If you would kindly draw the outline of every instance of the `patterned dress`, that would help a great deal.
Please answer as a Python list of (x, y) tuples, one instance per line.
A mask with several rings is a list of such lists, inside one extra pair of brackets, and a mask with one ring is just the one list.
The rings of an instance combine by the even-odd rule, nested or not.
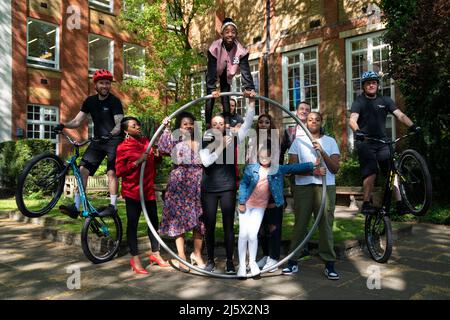
[(162, 234), (166, 234), (171, 237), (176, 237), (188, 231), (195, 229), (201, 234), (204, 235), (204, 224), (199, 219), (202, 214), (201, 195), (202, 166), (200, 157), (198, 153), (191, 150), (190, 146), (187, 142), (174, 140), (170, 131), (166, 130), (162, 135), (158, 143), (158, 149), (162, 154), (171, 156), (174, 167), (171, 172), (169, 178), (166, 191), (162, 217), (159, 232)]

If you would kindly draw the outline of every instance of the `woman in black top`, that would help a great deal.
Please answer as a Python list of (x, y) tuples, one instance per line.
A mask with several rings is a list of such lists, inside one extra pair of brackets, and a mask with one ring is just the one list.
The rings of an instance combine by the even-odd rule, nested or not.
[[(215, 266), (214, 257), (215, 229), (218, 205), (220, 200), (224, 233), (224, 239), (227, 259), (226, 268), (226, 273), (235, 273), (235, 269), (233, 264), (234, 238), (234, 229), (233, 231), (235, 208), (236, 203), (237, 179), (235, 169), (235, 150), (232, 136), (225, 135), (225, 118), (221, 115), (215, 115), (211, 121), (211, 128), (216, 138), (213, 142), (207, 143), (200, 152), (201, 161), (204, 166), (201, 196), (203, 212), (202, 218), (205, 225), (205, 240), (207, 249), (208, 261), (205, 270), (212, 272)], [(244, 123), (239, 129), (235, 131), (238, 142), (244, 141), (246, 135), (253, 122), (253, 118), (255, 113), (254, 100), (251, 101), (247, 108), (247, 112)]]

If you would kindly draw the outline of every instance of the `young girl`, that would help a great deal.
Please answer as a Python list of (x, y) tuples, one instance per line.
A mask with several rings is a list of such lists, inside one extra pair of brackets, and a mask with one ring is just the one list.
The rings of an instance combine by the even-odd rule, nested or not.
[[(254, 83), (252, 78), (248, 61), (249, 53), (236, 38), (238, 31), (237, 26), (231, 18), (224, 18), (221, 30), (222, 38), (213, 42), (208, 51), (207, 82), (207, 95), (211, 94), (216, 98), (220, 96), (220, 91), (227, 92), (231, 90), (232, 79), (240, 70), (243, 84), (245, 89), (244, 94), (248, 97), (252, 97), (256, 96)], [(211, 121), (214, 103), (214, 99), (207, 99), (205, 107), (205, 120), (208, 128)], [(222, 97), (223, 112), (226, 124), (229, 124), (230, 110), (229, 96)], [(215, 86), (219, 77), (220, 87)]]
[(275, 204), (278, 208), (284, 204), (284, 179), (283, 175), (289, 173), (303, 173), (310, 172), (316, 175), (325, 175), (325, 168), (319, 166), (319, 159), (317, 159), (315, 167), (312, 162), (289, 165), (275, 165), (271, 166), (271, 152), (269, 147), (259, 149), (258, 156), (259, 163), (247, 165), (244, 170), (244, 175), (241, 181), (239, 195), (239, 233), (238, 247), (239, 255), (239, 268), (236, 276), (243, 278), (246, 277), (246, 256), (248, 247), (250, 272), (253, 277), (260, 274), (260, 269), (255, 261), (257, 252), (258, 244), (257, 235), (271, 194)]
[[(194, 128), (195, 118), (190, 112), (183, 112), (176, 117), (175, 130), (179, 130), (180, 135), (177, 139), (172, 132), (167, 128), (159, 139), (158, 146), (158, 150), (163, 154), (172, 156), (174, 166), (170, 174), (166, 191), (160, 231), (161, 234), (167, 234), (171, 237), (175, 237), (175, 241), (179, 257), (186, 260), (185, 247), (185, 241), (184, 234), (193, 229), (194, 249), (190, 256), (191, 264), (197, 264), (199, 268), (204, 268), (205, 264), (202, 258), (201, 252), (203, 241), (204, 229), (204, 225), (200, 218), (202, 214), (201, 200), (200, 196), (201, 194), (202, 164), (199, 155), (200, 146), (199, 142), (194, 140)], [(190, 270), (182, 264), (179, 264), (177, 260), (172, 260), (174, 265), (178, 265), (179, 270), (185, 272)], [(168, 120), (164, 119), (163, 124), (168, 126)]]
[[(148, 274), (148, 272), (142, 265), (138, 253), (137, 234), (137, 230), (139, 219), (142, 209), (140, 199), (139, 187), (140, 181), (140, 168), (142, 163), (147, 159), (144, 181), (144, 187), (145, 203), (148, 214), (154, 228), (158, 231), (158, 221), (156, 201), (154, 186), (154, 179), (156, 174), (155, 165), (155, 155), (152, 149), (148, 154), (146, 150), (149, 140), (141, 135), (141, 125), (138, 119), (133, 117), (124, 117), (121, 122), (121, 128), (125, 135), (125, 140), (117, 147), (116, 156), (116, 173), (118, 177), (122, 178), (122, 195), (125, 199), (127, 216), (127, 237), (128, 243), (132, 257), (130, 261), (133, 272), (140, 274)], [(151, 263), (156, 262), (159, 266), (164, 267), (170, 266), (167, 262), (162, 259), (159, 252), (159, 243), (148, 228), (147, 232), (151, 243), (151, 250), (148, 254)]]

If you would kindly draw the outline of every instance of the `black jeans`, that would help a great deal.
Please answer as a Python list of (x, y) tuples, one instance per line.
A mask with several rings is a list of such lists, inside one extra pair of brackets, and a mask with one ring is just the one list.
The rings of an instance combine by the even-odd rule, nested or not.
[(281, 244), (282, 227), (283, 211), (283, 206), (278, 207), (266, 209), (259, 233), (259, 240), (264, 256), (268, 256), (275, 260), (279, 260), (280, 256)]
[[(127, 239), (130, 250), (131, 255), (135, 256), (138, 255), (138, 251), (137, 230), (140, 216), (142, 211), (141, 202), (130, 198), (125, 198), (126, 205), (127, 221)], [(146, 208), (151, 222), (153, 227), (157, 230), (159, 225), (158, 219), (157, 212), (156, 200), (150, 200), (145, 202)], [(159, 243), (147, 226), (147, 231), (151, 246), (153, 252), (159, 251)]]
[(222, 213), (222, 220), (224, 231), (224, 238), (227, 260), (232, 260), (234, 249), (234, 222), (236, 198), (236, 190), (231, 191), (217, 192), (202, 192), (201, 198), (203, 211), (202, 219), (205, 225), (205, 238), (208, 260), (214, 260), (215, 232), (218, 205), (219, 199)]

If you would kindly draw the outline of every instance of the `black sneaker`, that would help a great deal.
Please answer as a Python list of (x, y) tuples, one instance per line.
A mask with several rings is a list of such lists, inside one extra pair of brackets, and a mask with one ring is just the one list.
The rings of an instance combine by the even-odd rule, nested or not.
[(215, 262), (212, 260), (208, 260), (206, 265), (204, 269), (206, 271), (210, 272), (214, 272), (215, 270)]
[(375, 208), (371, 205), (369, 201), (364, 201), (362, 206), (361, 213), (363, 213), (365, 215), (375, 215), (377, 213), (376, 208)]
[(325, 266), (324, 274), (328, 277), (327, 278), (331, 280), (339, 280), (340, 277), (339, 276), (337, 272), (335, 271), (334, 266), (334, 262), (327, 262)]
[(77, 219), (80, 214), (80, 213), (76, 207), (75, 204), (71, 204), (70, 206), (61, 205), (59, 208), (59, 209), (63, 214), (67, 215), (71, 218), (73, 219)]
[(98, 213), (98, 216), (102, 217), (111, 216), (115, 215), (117, 212), (117, 210), (114, 205), (110, 204), (102, 211)]
[(282, 274), (287, 275), (292, 275), (298, 273), (299, 269), (298, 267), (298, 263), (294, 261), (290, 260), (288, 261), (288, 265), (287, 267), (282, 269)]
[(410, 211), (404, 203), (403, 201), (398, 201), (396, 202), (396, 206), (397, 214), (400, 215), (404, 215), (410, 213)]
[(226, 268), (225, 270), (226, 274), (236, 274), (236, 271), (232, 260), (227, 260), (226, 263)]

